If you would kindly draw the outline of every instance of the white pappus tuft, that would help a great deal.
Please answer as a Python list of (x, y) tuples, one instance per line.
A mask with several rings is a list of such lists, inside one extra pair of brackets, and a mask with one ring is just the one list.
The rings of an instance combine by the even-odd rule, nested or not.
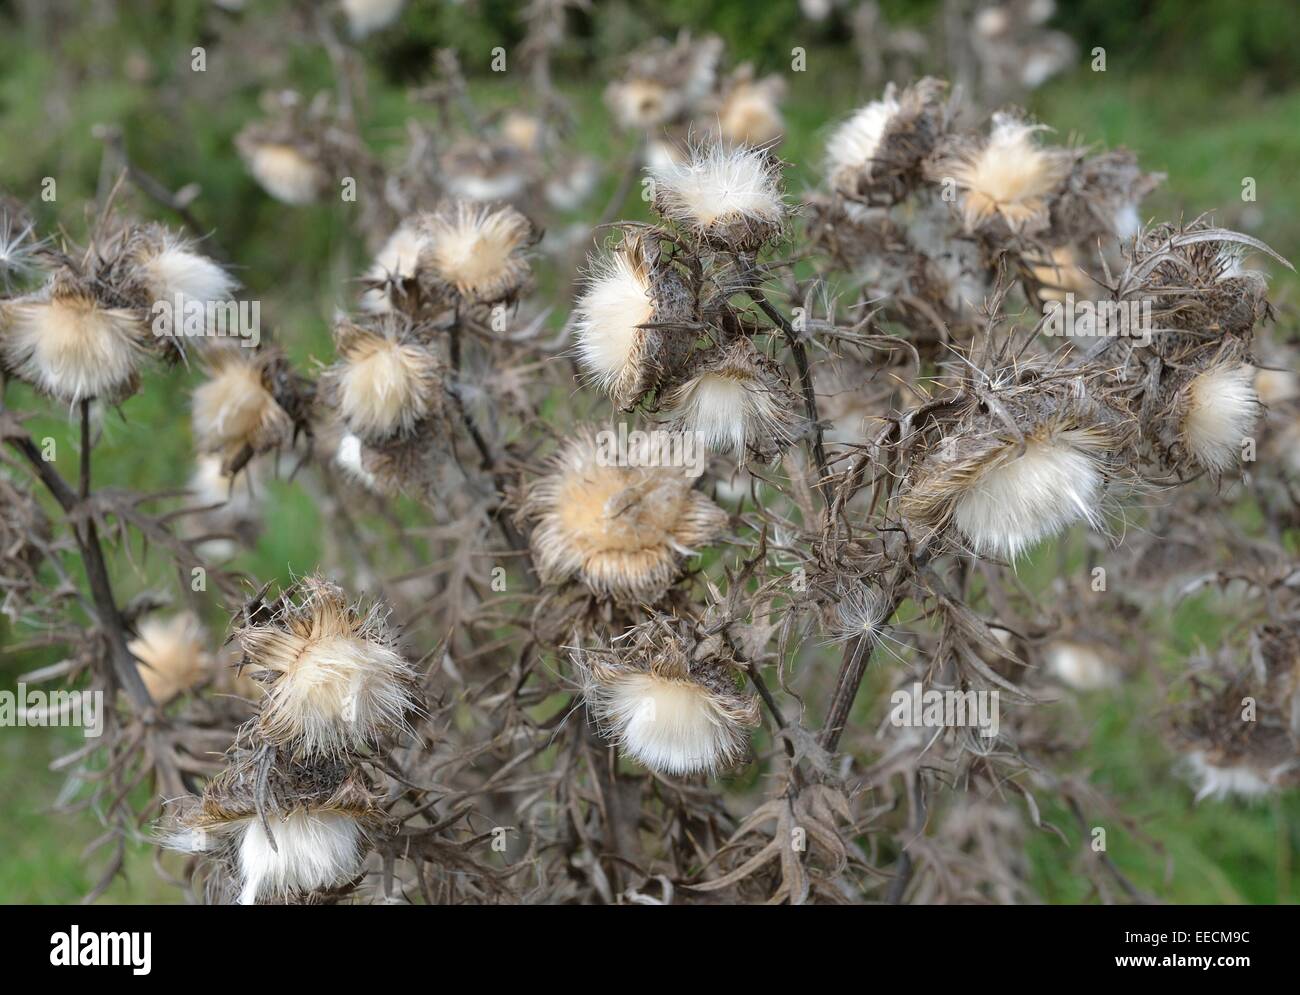
[(361, 871), (363, 860), (363, 831), (358, 821), (347, 813), (336, 811), (296, 811), (286, 815), (268, 814), (267, 818), (275, 843), (274, 850), (260, 819), (252, 818), (243, 821), (238, 851), (242, 887), (239, 900), (241, 904), (254, 904), (260, 900), (284, 898), (295, 893), (325, 889), (345, 883)]
[(1246, 364), (1216, 366), (1202, 372), (1192, 379), (1186, 389), (1186, 408), (1182, 423), (1182, 438), (1188, 450), (1200, 465), (1213, 473), (1220, 473), (1234, 466), (1240, 460), (1243, 441), (1253, 429), (1261, 413), (1261, 404), (1255, 388), (1253, 369)]

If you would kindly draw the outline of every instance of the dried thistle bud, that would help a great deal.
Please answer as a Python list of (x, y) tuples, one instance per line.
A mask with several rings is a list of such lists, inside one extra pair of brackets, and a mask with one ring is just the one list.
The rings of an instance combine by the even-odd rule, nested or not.
[(335, 326), (334, 338), (339, 358), (322, 376), (320, 387), (324, 403), (335, 409), (351, 434), (364, 441), (380, 441), (409, 434), (428, 419), (440, 417), (443, 409), (443, 365), (408, 323), (394, 318), (368, 326), (358, 326), (344, 319)]
[(678, 384), (666, 392), (665, 407), (675, 429), (699, 434), (711, 450), (733, 454), (741, 464), (751, 457), (764, 461), (777, 457), (796, 437), (799, 419), (796, 413), (798, 402), (780, 365), (762, 354), (747, 337), (738, 337), (727, 345), (699, 353)]
[(191, 612), (185, 611), (166, 619), (150, 616), (139, 623), (137, 637), (128, 644), (129, 650), (141, 664), (140, 675), (154, 702), (162, 706), (201, 683), (212, 673), (213, 659), (206, 647), (206, 635), (198, 618)]
[(950, 179), (961, 192), (961, 216), (968, 231), (976, 231), (999, 218), (1011, 233), (1031, 232), (1045, 228), (1050, 219), (1050, 198), (1070, 171), (1073, 153), (1059, 149), (1043, 148), (1035, 139), (1035, 133), (1046, 128), (1005, 113), (994, 114), (991, 132), (987, 139), (974, 148), (962, 149), (941, 159), (931, 166), (931, 177), (940, 183)]
[(1202, 468), (1217, 474), (1236, 466), (1242, 458), (1243, 442), (1250, 435), (1264, 410), (1254, 387), (1254, 368), (1243, 363), (1215, 364), (1191, 377), (1179, 394), (1176, 404), (1181, 424), (1180, 437), (1185, 449)]
[(110, 404), (124, 400), (138, 388), (139, 371), (148, 354), (149, 332), (136, 309), (104, 306), (94, 294), (90, 283), (64, 268), (55, 273), (46, 286), (38, 293), (0, 304), (0, 359), (6, 369), (54, 399), (70, 405), (95, 398)]
[(1015, 427), (1015, 431), (1001, 417), (975, 409), (969, 417), (946, 430), (915, 468), (898, 508), (905, 518), (939, 532), (951, 526), (975, 554), (1013, 559), (1080, 519), (1096, 529), (1103, 525), (1102, 499), (1112, 472), (1112, 456), (1124, 438), (1116, 415), (1089, 401), (1080, 382), (1032, 383), (1022, 388), (1000, 391), (996, 399)]
[(732, 148), (719, 143), (692, 149), (684, 163), (664, 163), (649, 168), (654, 184), (653, 207), (661, 216), (711, 248), (740, 252), (753, 252), (780, 235), (787, 210), (781, 186), (781, 163), (764, 149)]
[(428, 282), (437, 293), (470, 303), (489, 304), (512, 300), (527, 282), (531, 270), (523, 252), (536, 239), (532, 223), (518, 211), (508, 206), (493, 208), (457, 201), (421, 218), (422, 231), (427, 241), (419, 258), (418, 269), (421, 282)]
[(277, 358), (271, 352), (260, 351), (254, 355), (246, 355), (244, 350), (230, 350), (212, 354), (210, 378), (193, 392), (192, 421), (196, 443), (201, 452), (221, 455), (227, 464), (281, 446), (291, 439), (294, 420), (277, 399), (274, 389), (273, 369)]
[(897, 95), (893, 84), (889, 85), (881, 99), (867, 104), (837, 128), (827, 143), (825, 169), (831, 188), (845, 197), (892, 205), (920, 183), (922, 163), (933, 153), (939, 139), (947, 132), (949, 113), (944, 97), (945, 83), (926, 77)]
[(584, 696), (591, 716), (605, 736), (613, 740), (624, 753), (658, 773), (672, 775), (715, 774), (742, 761), (748, 752), (749, 730), (760, 724), (758, 698), (740, 693), (734, 661), (716, 654), (708, 642), (698, 644), (684, 634), (642, 634), (629, 649), (578, 651), (573, 656), (584, 681)]
[(1048, 240), (1066, 242), (1095, 249), (1098, 240), (1109, 239), (1129, 240), (1141, 233), (1142, 221), (1139, 211), (1142, 200), (1164, 180), (1164, 174), (1143, 172), (1138, 165), (1136, 156), (1127, 149), (1118, 149), (1087, 158), (1077, 161), (1051, 207), (1052, 226), (1048, 234)]
[(387, 735), (401, 732), (408, 728), (408, 715), (417, 707), (414, 695), (415, 673), (396, 648), (383, 605), (362, 606), (350, 604), (341, 588), (313, 575), (285, 593), (269, 620), (249, 622), (234, 634), (252, 676), (267, 688), (257, 728), (262, 738), (303, 757), (337, 754), (374, 745)]
[(241, 750), (234, 755), (227, 767), (207, 784), (201, 800), (191, 800), (174, 813), (161, 833), (163, 845), (182, 852), (205, 855), (222, 863), (234, 879), (234, 898), (242, 904), (307, 900), (312, 893), (341, 888), (362, 873), (368, 837), (382, 818), (377, 799), (361, 770), (327, 758), (308, 762), (279, 761), (264, 775), (262, 758), (254, 751)]
[(543, 582), (554, 584), (577, 580), (599, 596), (634, 602), (654, 602), (680, 576), (683, 560), (698, 548), (718, 540), (727, 526), (727, 514), (706, 496), (693, 489), (689, 468), (619, 464), (617, 454), (605, 452), (585, 429), (552, 459), (550, 473), (530, 483), (520, 514), (537, 522), (530, 538), (534, 559)]
[(1043, 652), (1047, 673), (1068, 686), (1077, 690), (1088, 691), (1113, 687), (1119, 683), (1120, 674), (1105, 647), (1098, 644), (1058, 638), (1044, 646)]
[(658, 247), (648, 238), (630, 234), (611, 252), (593, 260), (584, 291), (576, 303), (576, 348), (579, 360), (593, 382), (608, 393), (618, 408), (629, 409), (655, 385), (664, 369), (681, 361), (673, 342), (694, 341), (694, 335), (674, 335), (671, 329), (644, 326), (689, 319), (690, 297), (688, 288), (672, 269), (660, 263)]

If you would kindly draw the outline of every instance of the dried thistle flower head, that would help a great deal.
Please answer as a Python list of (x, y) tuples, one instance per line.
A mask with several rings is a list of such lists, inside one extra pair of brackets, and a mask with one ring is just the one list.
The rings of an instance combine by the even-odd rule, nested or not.
[(1254, 383), (1254, 369), (1247, 364), (1216, 364), (1195, 375), (1185, 386), (1181, 400), (1182, 411), (1181, 438), (1187, 450), (1200, 466), (1213, 473), (1221, 473), (1236, 465), (1241, 460), (1243, 443), (1251, 433), (1262, 412), (1262, 408)]
[(293, 420), (275, 397), (271, 376), (273, 356), (265, 351), (250, 356), (241, 348), (212, 354), (210, 378), (193, 392), (192, 418), (195, 441), (202, 452), (218, 454), (229, 462), (246, 451), (254, 455), (288, 442), (293, 428)]
[(780, 101), (785, 92), (785, 84), (781, 77), (773, 75), (759, 80), (754, 80), (752, 67), (745, 66), (730, 80), (717, 115), (718, 125), (722, 140), (728, 144), (742, 146), (766, 146), (780, 138), (785, 130), (785, 123), (780, 110)]
[(56, 272), (45, 288), (35, 294), (5, 303), (0, 311), (0, 359), (8, 370), (49, 396), (69, 405), (93, 398), (108, 403), (118, 403), (137, 389), (139, 370), (147, 356), (148, 330), (135, 310), (103, 306), (86, 282), (67, 269)]
[(936, 175), (953, 180), (962, 192), (961, 214), (967, 229), (973, 231), (999, 217), (1013, 233), (1043, 228), (1049, 221), (1050, 198), (1070, 170), (1071, 160), (1069, 153), (1039, 146), (1034, 134), (1044, 128), (1009, 114), (994, 114), (990, 135), (978, 148), (966, 151), (935, 166)]
[(629, 234), (614, 250), (593, 260), (583, 293), (575, 304), (576, 350), (581, 364), (593, 383), (610, 394), (616, 406), (627, 409), (655, 385), (663, 370), (680, 362), (693, 337), (673, 336), (670, 329), (642, 326), (667, 323), (689, 314), (690, 292), (673, 270), (660, 264), (657, 245), (644, 236)]
[(405, 0), (339, 0), (346, 17), (352, 37), (359, 39), (389, 26), (397, 20), (405, 4)]
[(701, 353), (682, 381), (668, 392), (664, 404), (676, 430), (698, 433), (712, 451), (732, 453), (741, 464), (751, 456), (765, 461), (777, 457), (795, 438), (797, 401), (780, 366), (762, 354), (748, 338), (738, 337), (727, 346)]
[(135, 271), (135, 280), (143, 289), (143, 302), (147, 307), (161, 301), (174, 305), (179, 299), (182, 307), (194, 302), (200, 304), (229, 301), (239, 283), (222, 267), (198, 251), (194, 241), (157, 226), (149, 226), (132, 232), (125, 240), (124, 252)]
[(900, 105), (891, 90), (881, 99), (871, 102), (859, 109), (833, 132), (826, 146), (826, 171), (831, 188), (850, 196), (857, 195), (862, 177), (870, 178), (874, 163), (891, 120), (899, 113)]
[(743, 760), (748, 750), (748, 730), (760, 724), (757, 698), (739, 693), (734, 662), (712, 655), (705, 647), (679, 635), (660, 635), (623, 650), (578, 652), (574, 656), (584, 681), (584, 694), (591, 717), (606, 736), (613, 740), (624, 753), (660, 774), (677, 775), (704, 774), (713, 775)]
[(490, 304), (512, 299), (529, 279), (530, 267), (523, 253), (535, 235), (531, 222), (513, 207), (505, 206), (494, 208), (457, 201), (422, 219), (423, 232), (427, 240), (419, 259), (419, 269), (422, 279), (427, 277), (436, 289), (472, 303)]
[(764, 149), (736, 148), (716, 143), (692, 149), (683, 163), (662, 163), (649, 168), (654, 184), (653, 208), (663, 217), (711, 247), (751, 253), (779, 235), (787, 212), (781, 185), (781, 164)]
[(137, 637), (128, 644), (129, 650), (141, 664), (141, 677), (154, 702), (163, 705), (196, 686), (211, 674), (213, 660), (206, 647), (206, 638), (202, 625), (192, 612), (184, 611), (165, 619), (151, 616), (139, 622)]
[(457, 143), (441, 159), (440, 170), (446, 191), (451, 197), (472, 202), (510, 202), (522, 197), (527, 191), (537, 167), (537, 161), (511, 143), (501, 140), (470, 138)]
[(404, 322), (390, 320), (371, 327), (362, 327), (345, 320), (335, 327), (335, 342), (339, 357), (322, 378), (323, 393), (334, 405), (350, 433), (360, 439), (377, 441), (410, 433), (419, 424), (442, 411), (442, 363)]
[(1102, 500), (1109, 477), (1111, 455), (1122, 442), (1116, 416), (1088, 400), (1082, 382), (1069, 380), (1029, 381), (1021, 390), (1013, 387), (999, 392), (998, 402), (1022, 434), (1013, 436), (1001, 419), (975, 409), (975, 415), (948, 428), (938, 443), (921, 459), (898, 506), (906, 519), (941, 531), (951, 525), (974, 553), (1014, 559), (1078, 520), (1100, 529), (1103, 522)]
[(332, 755), (373, 745), (386, 735), (407, 729), (407, 715), (416, 708), (414, 693), (415, 673), (397, 650), (382, 605), (366, 607), (350, 604), (342, 589), (318, 577), (309, 577), (283, 595), (270, 620), (250, 622), (234, 634), (254, 677), (266, 687), (258, 728), (263, 738), (302, 756)]
[(695, 41), (683, 33), (672, 45), (658, 38), (631, 56), (625, 77), (610, 84), (605, 91), (605, 99), (620, 126), (630, 130), (649, 130), (684, 117), (714, 89), (722, 50), (721, 40), (711, 36)]
[(207, 784), (201, 800), (188, 800), (161, 831), (163, 846), (186, 853), (203, 854), (224, 864), (233, 879), (233, 898), (242, 904), (303, 900), (313, 893), (342, 887), (362, 872), (369, 832), (380, 817), (376, 799), (360, 769), (349, 769), (336, 760), (278, 763), (264, 776), (256, 753), (239, 750), (224, 769)]
[(727, 514), (710, 499), (694, 489), (686, 468), (618, 465), (618, 454), (604, 452), (589, 430), (583, 430), (552, 461), (550, 473), (530, 484), (521, 513), (537, 522), (530, 540), (539, 575), (551, 585), (577, 579), (597, 595), (629, 601), (654, 602), (679, 577), (684, 557), (719, 538), (727, 526)]

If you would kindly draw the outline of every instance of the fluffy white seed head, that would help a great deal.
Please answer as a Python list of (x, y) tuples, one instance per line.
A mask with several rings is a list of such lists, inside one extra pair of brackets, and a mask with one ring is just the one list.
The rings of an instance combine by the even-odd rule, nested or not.
[(47, 298), (16, 301), (5, 309), (4, 320), (6, 326), (0, 338), (0, 350), (6, 364), (16, 375), (51, 396), (70, 405), (89, 398), (114, 402), (132, 390), (145, 355), (144, 344), (147, 330), (131, 311), (105, 308), (88, 295), (57, 292)]
[(1187, 760), (1193, 781), (1197, 788), (1196, 801), (1201, 801), (1207, 798), (1218, 801), (1236, 798), (1247, 800), (1257, 800), (1272, 794), (1275, 789), (1272, 783), (1251, 767), (1242, 765), (1234, 766), (1217, 766), (1211, 763), (1203, 751), (1195, 751), (1188, 755)]
[(1095, 455), (1097, 440), (1084, 430), (1059, 432), (1049, 439), (1028, 439), (1022, 456), (1001, 462), (977, 476), (963, 491), (954, 506), (953, 521), (958, 531), (975, 553), (1015, 559), (1043, 540), (1059, 533), (1074, 521), (1083, 520), (1096, 529), (1102, 525), (1100, 503), (1105, 483)]
[(261, 365), (240, 355), (221, 353), (215, 362), (211, 378), (195, 390), (192, 399), (192, 417), (195, 437), (202, 451), (234, 456), (246, 445), (256, 452), (272, 447), (287, 437), (292, 426), (291, 419), (265, 385)]
[(154, 301), (165, 301), (173, 305), (179, 295), (183, 307), (189, 301), (202, 303), (230, 301), (238, 284), (236, 280), (215, 262), (195, 251), (185, 240), (167, 237), (157, 252), (145, 256), (140, 263), (148, 291)]
[(1043, 128), (1006, 114), (996, 114), (988, 140), (977, 150), (950, 164), (950, 175), (963, 190), (962, 215), (968, 230), (974, 230), (995, 216), (1000, 216), (1012, 231), (1019, 231), (1032, 223), (1046, 219), (1049, 198), (1069, 169), (1068, 159), (1060, 153), (1040, 146), (1034, 135)]
[(1048, 673), (1068, 686), (1080, 690), (1094, 690), (1114, 686), (1118, 681), (1118, 674), (1113, 664), (1093, 646), (1067, 640), (1057, 640), (1048, 645), (1045, 652)]
[(649, 167), (655, 188), (655, 206), (664, 216), (701, 236), (720, 235), (722, 229), (748, 228), (757, 233), (778, 228), (784, 218), (785, 206), (778, 180), (779, 174), (764, 150), (749, 148), (729, 148), (721, 143), (693, 150), (683, 163), (663, 163)]
[(206, 649), (202, 626), (194, 613), (182, 612), (168, 619), (151, 616), (139, 623), (137, 636), (127, 647), (141, 664), (139, 670), (142, 680), (155, 703), (165, 704), (202, 681), (211, 669), (212, 659)]
[(267, 818), (275, 844), (274, 850), (260, 818), (248, 818), (241, 823), (238, 860), (242, 886), (239, 900), (241, 904), (255, 904), (260, 901), (288, 898), (292, 895), (340, 886), (353, 878), (362, 870), (364, 833), (358, 821), (348, 813), (328, 810), (320, 811), (300, 810), (286, 814), (268, 813)]
[(399, 653), (379, 634), (384, 622), (375, 607), (364, 616), (346, 603), (341, 591), (321, 581), (309, 580), (303, 603), (289, 607), (270, 623), (247, 626), (236, 634), (252, 674), (268, 688), (260, 719), (260, 732), (268, 741), (288, 746), (301, 756), (332, 755), (373, 744), (385, 734), (406, 729), (408, 713), (415, 707), (412, 692), (414, 672)]
[(680, 573), (682, 560), (696, 549), (717, 540), (727, 525), (727, 514), (710, 499), (694, 489), (687, 470), (675, 467), (623, 466), (604, 458), (589, 434), (576, 439), (553, 461), (553, 472), (530, 485), (524, 511), (537, 522), (530, 539), (539, 574), (550, 584), (577, 579), (598, 595), (653, 601)]
[(593, 686), (587, 693), (597, 719), (626, 754), (657, 772), (676, 775), (715, 772), (734, 763), (744, 752), (746, 740), (735, 722), (707, 688), (690, 680), (673, 680), (642, 672), (622, 673), (610, 682)]
[(434, 404), (438, 378), (437, 361), (429, 351), (414, 343), (405, 343), (380, 335), (366, 334), (357, 337), (346, 347), (338, 365), (330, 374), (337, 384), (337, 400), (339, 410), (351, 432), (364, 438), (377, 439), (408, 431), (429, 415)]
[(601, 257), (595, 262), (585, 290), (576, 305), (575, 335), (580, 362), (595, 384), (611, 393), (621, 381), (630, 376), (635, 376), (644, 332), (639, 326), (652, 320), (653, 310), (649, 275), (639, 256), (633, 251), (620, 250)]
[(762, 146), (774, 141), (782, 135), (785, 127), (774, 88), (760, 83), (740, 83), (734, 87), (727, 96), (719, 113), (719, 127), (724, 140), (735, 145), (750, 146)]
[(351, 433), (345, 433), (340, 439), (334, 462), (369, 490), (378, 490), (376, 477), (365, 468), (362, 455), (363, 443), (359, 437)]
[(316, 199), (325, 183), (325, 176), (321, 167), (292, 145), (280, 143), (263, 143), (252, 148), (247, 158), (250, 171), (259, 184), (273, 197), (285, 203), (296, 205), (308, 204)]
[(425, 233), (428, 243), (420, 258), (420, 269), (428, 268), (438, 281), (451, 287), (464, 298), (490, 303), (507, 298), (518, 290), (530, 272), (523, 253), (532, 235), (532, 226), (524, 216), (511, 207), (491, 208), (459, 201), (427, 218)]
[(401, 13), (405, 0), (341, 0), (341, 6), (347, 18), (351, 34), (355, 38), (360, 38), (387, 27), (395, 21)]
[(1243, 440), (1251, 433), (1261, 413), (1260, 401), (1255, 389), (1253, 368), (1244, 364), (1234, 366), (1226, 364), (1209, 368), (1193, 378), (1186, 390), (1186, 408), (1182, 424), (1182, 438), (1188, 450), (1200, 465), (1213, 473), (1222, 473), (1240, 461)]
[(861, 108), (835, 130), (827, 144), (826, 155), (826, 171), (832, 187), (852, 191), (859, 175), (870, 175), (873, 162), (890, 121), (901, 107), (896, 99), (890, 97), (874, 101)]

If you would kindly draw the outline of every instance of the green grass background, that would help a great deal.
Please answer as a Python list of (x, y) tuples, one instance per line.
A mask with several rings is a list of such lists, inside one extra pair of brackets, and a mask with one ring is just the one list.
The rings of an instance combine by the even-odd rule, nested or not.
[[(190, 109), (166, 98), (166, 84), (203, 28), (203, 3), (178, 2), (161, 18), (83, 24), (62, 34), (56, 55), (15, 25), (0, 31), (0, 189), (32, 201), (44, 176), (57, 177), (59, 196), (42, 214), (82, 234), (81, 202), (94, 191), (102, 149), (90, 135), (93, 124), (111, 122), (123, 126), (133, 157), (173, 189), (194, 181), (203, 187), (194, 209), (241, 268), (239, 275), (296, 361), (329, 357), (328, 318), (349, 296), (348, 280), (366, 259), (339, 204), (294, 209), (269, 200), (247, 178), (231, 145), (232, 134), (256, 115), (256, 86), (238, 87), (230, 98)], [(1146, 203), (1146, 214), (1162, 218), (1214, 210), (1222, 224), (1241, 226), (1293, 259), (1300, 256), (1300, 194), (1294, 174), (1300, 155), (1300, 90), (1294, 82), (1201, 72), (1196, 51), (1165, 51), (1157, 66), (1112, 49), (1108, 72), (1094, 73), (1084, 66), (1033, 95), (1028, 108), (1062, 136), (1137, 150), (1145, 167), (1169, 173), (1168, 183)], [(1300, 848), (1300, 799), (1294, 796), (1256, 806), (1194, 804), (1148, 714), (1155, 691), (1148, 676), (1121, 690), (1085, 696), (1081, 708), (1093, 735), (1077, 764), (1163, 847), (1158, 853), (1119, 832), (1109, 833), (1110, 857), (1143, 890), (1171, 902), (1292, 903), (1300, 892), (1295, 855)], [(81, 850), (101, 832), (93, 816), (51, 813), (63, 779), (47, 769), (52, 758), (80, 742), (76, 730), (5, 729), (0, 737), (0, 902), (72, 902), (96, 879)], [(150, 374), (146, 389), (108, 420), (96, 460), (96, 483), (150, 490), (184, 486), (191, 461), (187, 397), (195, 375), (180, 370)], [(793, 163), (789, 182), (795, 191), (815, 184), (822, 141), (833, 122), (866, 98), (845, 51), (814, 49), (807, 74), (791, 74), (783, 157)], [(318, 561), (322, 521), (310, 499), (294, 486), (276, 484), (262, 541), (236, 564), (265, 581), (308, 570)], [(1173, 672), (1196, 646), (1216, 642), (1223, 620), (1214, 601), (1202, 598), (1160, 621), (1161, 667)], [(600, 83), (566, 76), (565, 88), (578, 112), (574, 146), (610, 162), (620, 161), (629, 144), (613, 133), (600, 99)], [(1078, 855), (1043, 833), (1029, 842), (1035, 886), (1050, 901), (1081, 901), (1083, 884), (1070, 868)], [(379, 58), (370, 70), (367, 128), (379, 146), (390, 142), (411, 109)], [(110, 887), (106, 902), (176, 901), (179, 892), (155, 878), (148, 844), (135, 840), (125, 875)], [(77, 459), (70, 423), (63, 414), (16, 385), (6, 397), (10, 407), (41, 412), (28, 427), (59, 442), (59, 467), (71, 474)], [(319, 51), (305, 46), (288, 59), (292, 84), (308, 91), (328, 84), (327, 64)], [(5, 651), (14, 636), (0, 620), (0, 687), (13, 687), (19, 674), (51, 658)], [(474, 80), (475, 96), (485, 107), (505, 106), (521, 95), (510, 73)], [(162, 567), (152, 559), (137, 573), (118, 558), (115, 578), (121, 598), (162, 582)], [(424, 36), (416, 25), (405, 38), (386, 35), (365, 49), (381, 56)], [(133, 82), (125, 70), (129, 59), (143, 59), (153, 78)], [(1057, 553), (1046, 547), (1027, 569), (1045, 576)], [(1258, 201), (1243, 205), (1240, 186), (1246, 176), (1256, 179)], [(1274, 297), (1294, 300), (1294, 279), (1277, 279)], [(602, 205), (614, 187), (611, 175), (591, 203)], [(644, 204), (631, 197), (625, 216), (644, 217)], [(222, 72), (221, 52), (213, 49), (208, 71)]]

